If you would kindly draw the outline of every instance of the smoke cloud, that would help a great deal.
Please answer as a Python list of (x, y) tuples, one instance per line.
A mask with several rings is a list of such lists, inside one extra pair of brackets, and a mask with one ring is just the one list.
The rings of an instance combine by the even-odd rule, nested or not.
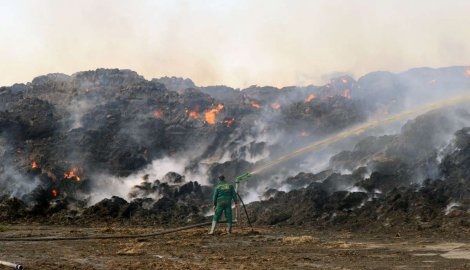
[(447, 3), (438, 0), (398, 1), (379, 1), (368, 0), (352, 2), (344, 0), (288, 1), (204, 1), (141, 1), (132, 4), (127, 1), (99, 1), (87, 0), (78, 2), (21, 0), (12, 2), (2, 1), (0, 11), (0, 35), (2, 42), (0, 57), (5, 64), (0, 67), (0, 86), (24, 82), (35, 76), (52, 72), (72, 73), (76, 71), (107, 67), (130, 68), (149, 78), (167, 75), (193, 78), (199, 85), (224, 84), (242, 88), (254, 84), (275, 86), (321, 84), (324, 72), (337, 70), (357, 77), (375, 70), (402, 71), (414, 66), (428, 66), (432, 67), (467, 64), (470, 60), (470, 19), (467, 13), (470, 8), (468, 1), (458, 0)]

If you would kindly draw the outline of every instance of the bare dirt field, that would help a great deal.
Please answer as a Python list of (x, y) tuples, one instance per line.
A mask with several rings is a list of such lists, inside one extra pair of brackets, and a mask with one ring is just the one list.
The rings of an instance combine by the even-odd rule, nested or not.
[[(467, 233), (450, 235), (429, 231), (423, 232), (379, 233), (354, 233), (346, 231), (326, 231), (301, 228), (283, 227), (256, 227), (253, 232), (246, 228), (235, 228), (233, 235), (227, 235), (222, 225), (215, 236), (206, 235), (208, 228), (198, 228), (150, 238), (95, 240), (30, 242), (0, 242), (0, 260), (22, 263), (26, 269), (470, 269), (470, 238)], [(146, 227), (122, 227), (112, 226), (82, 228), (84, 227), (32, 226), (8, 225), (1, 228), (0, 237), (60, 236), (119, 235), (152, 233), (161, 229)], [(0, 269), (10, 269), (1, 265)]]

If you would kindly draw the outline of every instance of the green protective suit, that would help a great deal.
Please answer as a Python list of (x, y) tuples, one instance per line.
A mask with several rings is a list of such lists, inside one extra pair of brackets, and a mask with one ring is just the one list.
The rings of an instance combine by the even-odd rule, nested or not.
[(220, 182), (215, 189), (213, 195), (213, 204), (215, 208), (215, 211), (213, 219), (216, 223), (219, 221), (223, 211), (225, 215), (226, 221), (230, 226), (232, 223), (232, 212), (231, 203), (233, 198), (234, 203), (237, 204), (238, 202), (237, 195), (235, 189), (233, 185), (225, 181), (220, 181)]

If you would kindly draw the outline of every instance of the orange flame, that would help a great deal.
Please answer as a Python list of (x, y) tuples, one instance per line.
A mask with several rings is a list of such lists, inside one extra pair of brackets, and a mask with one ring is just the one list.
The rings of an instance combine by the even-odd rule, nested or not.
[(194, 119), (198, 119), (199, 113), (196, 111), (189, 111), (188, 115), (192, 118)]
[(341, 95), (342, 96), (346, 98), (351, 99), (351, 90), (349, 89), (345, 89)]
[(196, 111), (191, 111), (188, 109), (185, 110), (185, 111), (188, 116), (196, 120), (198, 119), (199, 115), (200, 114)]
[(429, 81), (430, 84), (435, 84), (437, 82), (434, 78), (433, 80)]
[(155, 110), (153, 113), (154, 117), (158, 119), (162, 119), (163, 117), (163, 111), (159, 110)]
[(341, 80), (343, 84), (347, 84), (348, 82), (348, 80), (343, 78), (342, 80), (341, 78)]
[(34, 169), (38, 168), (37, 164), (34, 160), (31, 165), (31, 168)]
[(57, 198), (58, 194), (58, 191), (56, 189), (52, 189), (51, 192), (53, 197), (56, 198)]
[(71, 179), (76, 181), (80, 181), (81, 180), (79, 176), (78, 175), (80, 169), (76, 166), (74, 166), (72, 170), (67, 173), (64, 173), (64, 178), (67, 179)]
[(250, 102), (250, 105), (255, 108), (258, 109), (262, 108), (261, 107), (260, 104), (259, 104), (255, 102)]
[(221, 104), (220, 103), (217, 107), (206, 112), (205, 113), (205, 119), (208, 124), (213, 125), (217, 122), (216, 121), (217, 114), (225, 107)]
[(317, 97), (313, 94), (311, 94), (305, 99), (304, 103), (307, 103), (311, 101)]
[(226, 119), (225, 119), (223, 123), (228, 127), (231, 127), (235, 121), (235, 118), (228, 118)]
[(469, 69), (465, 71), (466, 76), (470, 77), (470, 69)]

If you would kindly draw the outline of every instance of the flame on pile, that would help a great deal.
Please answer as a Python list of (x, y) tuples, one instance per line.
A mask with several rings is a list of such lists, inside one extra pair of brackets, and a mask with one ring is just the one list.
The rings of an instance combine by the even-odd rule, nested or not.
[(185, 111), (188, 116), (196, 120), (198, 119), (199, 115), (200, 114), (196, 111), (191, 111), (188, 109), (185, 110)]
[(429, 82), (431, 84), (435, 84), (437, 81), (434, 79)]
[(306, 137), (310, 136), (310, 133), (306, 131), (302, 131), (300, 134), (301, 137)]
[(192, 118), (195, 119), (198, 119), (199, 113), (196, 111), (191, 111), (187, 114)]
[(64, 173), (64, 177), (65, 179), (69, 179), (77, 181), (79, 181), (81, 180), (79, 176), (78, 175), (79, 171), (83, 171), (76, 166), (74, 166), (72, 170), (67, 173)]
[(228, 126), (226, 127), (231, 127), (234, 123), (235, 122), (235, 118), (228, 118), (223, 121), (224, 125)]
[(281, 109), (281, 104), (280, 104), (276, 102), (277, 103), (272, 103), (271, 106), (272, 109), (277, 110)]
[(34, 169), (38, 168), (38, 166), (36, 162), (34, 160), (31, 165), (31, 168)]
[(345, 89), (341, 95), (342, 96), (346, 98), (351, 99), (351, 90), (349, 89)]
[(467, 69), (465, 72), (466, 76), (470, 77), (470, 69)]
[(262, 108), (261, 107), (261, 105), (253, 101), (254, 102), (250, 102), (250, 105), (255, 108), (258, 109)]
[(341, 80), (343, 84), (347, 84), (348, 82), (348, 80), (343, 78), (342, 80), (341, 78)]
[(217, 114), (225, 107), (221, 104), (220, 104), (215, 108), (210, 110), (205, 113), (205, 118), (206, 122), (210, 124), (210, 125), (214, 125), (216, 122), (216, 120)]
[(310, 94), (304, 101), (304, 103), (307, 103), (311, 101), (317, 97), (313, 94)]
[(162, 119), (163, 118), (163, 114), (164, 115), (162, 110), (155, 110), (153, 113), (154, 117), (158, 119)]
[(53, 188), (51, 191), (52, 196), (55, 198), (57, 198), (58, 194), (58, 191), (57, 190)]

